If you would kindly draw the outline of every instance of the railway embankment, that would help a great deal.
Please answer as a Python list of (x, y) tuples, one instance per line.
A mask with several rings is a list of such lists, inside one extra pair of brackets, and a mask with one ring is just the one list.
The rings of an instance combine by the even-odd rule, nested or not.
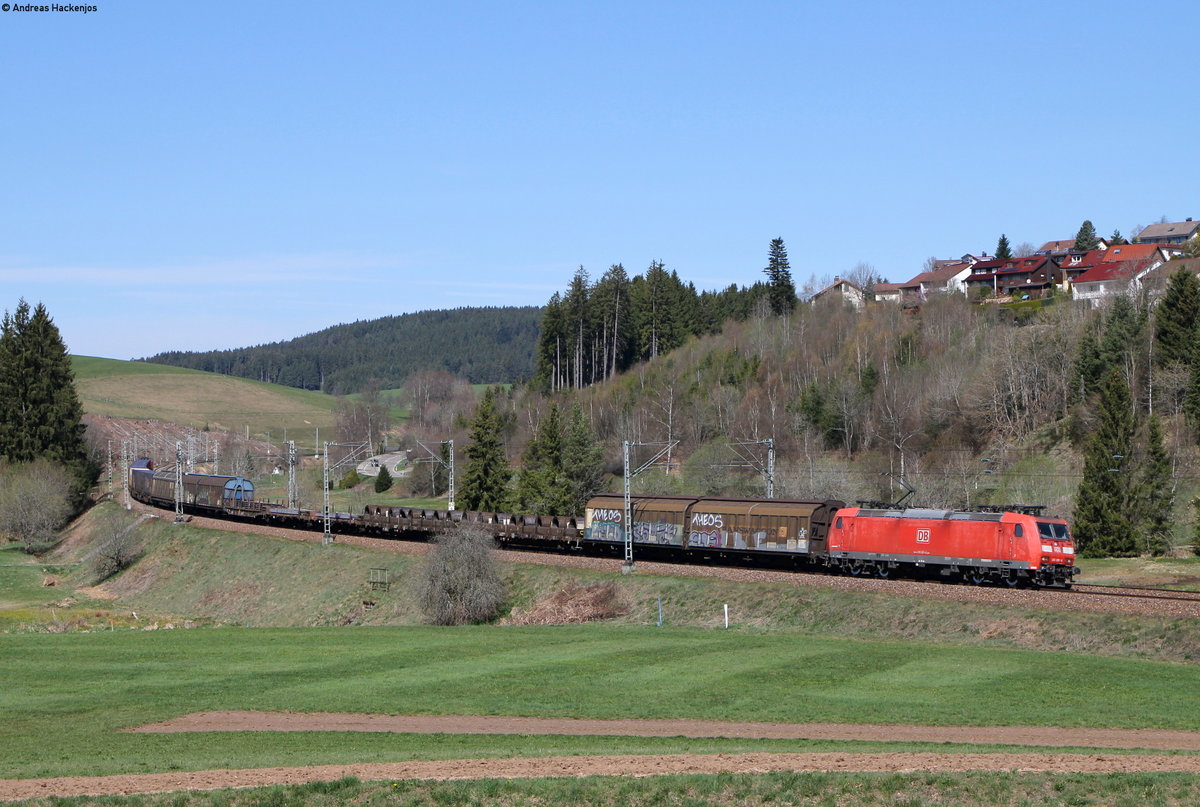
[[(613, 590), (603, 614), (617, 624), (722, 629), (727, 605), (730, 631), (774, 631), (875, 640), (903, 640), (971, 646), (1010, 647), (1194, 663), (1200, 659), (1200, 619), (1170, 610), (1178, 605), (1167, 601), (1158, 612), (1120, 598), (1103, 598), (1104, 611), (1075, 607), (1076, 595), (1062, 592), (1014, 591), (893, 581), (867, 581), (766, 571), (640, 564), (634, 575), (619, 574), (620, 560), (499, 552), (509, 590), (509, 609), (496, 627), (522, 622), (522, 615), (536, 612), (541, 623), (588, 620), (590, 611), (583, 602), (598, 584)], [(409, 579), (428, 546), (418, 542), (342, 537), (331, 546), (321, 546), (319, 535), (197, 519), (177, 526), (168, 517), (150, 518), (134, 528), (140, 549), (138, 560), (123, 572), (99, 583), (82, 559), (94, 550), (95, 524), (117, 512), (135, 521), (140, 515), (107, 503), (80, 520), (55, 554), (40, 560), (40, 568), (57, 570), (56, 586), (45, 588), (41, 603), (35, 590), (23, 602), (22, 618), (0, 621), (9, 631), (139, 629), (215, 625), (267, 627), (421, 624)], [(31, 569), (29, 587), (46, 576)]]

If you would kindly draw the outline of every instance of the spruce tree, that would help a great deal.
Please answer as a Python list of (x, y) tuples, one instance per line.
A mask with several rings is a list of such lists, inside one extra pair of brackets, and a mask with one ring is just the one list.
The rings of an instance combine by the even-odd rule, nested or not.
[(382, 464), (374, 483), (374, 492), (381, 493), (388, 491), (393, 486), (394, 482), (393, 478), (387, 468)]
[(1127, 245), (1128, 241), (1124, 238), (1118, 229), (1116, 228), (1108, 240), (1109, 247), (1114, 246)]
[(603, 466), (603, 453), (587, 416), (578, 404), (572, 407), (565, 430), (563, 446), (563, 474), (567, 490), (565, 515), (581, 515), (587, 502), (601, 487), (604, 473)]
[(1085, 220), (1077, 233), (1073, 249), (1075, 251), (1090, 251), (1099, 248), (1099, 240), (1094, 226), (1090, 220)]
[(1200, 324), (1199, 322), (1192, 338), (1189, 365), (1189, 378), (1183, 401), (1183, 412), (1193, 428), (1200, 436)]
[(1132, 388), (1137, 382), (1136, 366), (1141, 355), (1138, 347), (1147, 322), (1147, 311), (1143, 308), (1139, 308), (1129, 296), (1123, 294), (1115, 297), (1105, 318), (1103, 335), (1099, 341), (1099, 355), (1102, 368), (1120, 367), (1125, 375), (1126, 381)]
[(1181, 269), (1172, 274), (1154, 314), (1155, 332), (1155, 362), (1161, 366), (1176, 364), (1188, 364), (1191, 359), (1193, 341), (1200, 313), (1200, 282), (1194, 273), (1185, 269)]
[(1086, 324), (1083, 336), (1080, 341), (1074, 368), (1075, 378), (1075, 398), (1078, 403), (1084, 401), (1097, 390), (1104, 367), (1101, 360), (1099, 343), (1102, 320), (1098, 317), (1094, 317)]
[(1143, 552), (1157, 556), (1166, 554), (1171, 548), (1174, 495), (1171, 460), (1166, 448), (1162, 426), (1159, 417), (1150, 417), (1147, 430), (1145, 460), (1140, 468), (1135, 500), (1138, 511), (1138, 521), (1137, 528), (1144, 541)]
[(1013, 259), (1010, 243), (1005, 234), (1002, 234), (999, 238), (996, 249), (995, 255), (995, 259), (1006, 261)]
[(1101, 384), (1097, 408), (1096, 426), (1085, 447), (1083, 478), (1077, 492), (1074, 513), (1074, 535), (1078, 551), (1085, 557), (1130, 556), (1136, 555), (1139, 544), (1135, 531), (1134, 481), (1131, 477), (1133, 440), (1135, 430), (1130, 389), (1121, 370), (1114, 367), (1107, 372)]
[(463, 479), (460, 496), (463, 510), (502, 511), (508, 507), (510, 474), (502, 434), (502, 423), (497, 404), (497, 387), (491, 387), (485, 392), (472, 420), (469, 433), (470, 443), (465, 450), (468, 460)]
[(13, 314), (5, 313), (0, 331), (0, 456), (12, 463), (24, 463), (43, 458), (68, 469), (75, 481), (77, 499), (81, 499), (95, 478), (96, 469), (88, 458), (82, 420), (82, 408), (75, 388), (70, 359), (60, 334), (44, 306), (39, 303), (31, 312), (29, 304), (22, 298)]
[(563, 430), (558, 404), (552, 403), (549, 412), (542, 418), (527, 445), (516, 487), (517, 506), (524, 512), (536, 515), (548, 514), (553, 515), (566, 514), (566, 486), (563, 474)]
[(790, 266), (783, 238), (777, 238), (770, 241), (768, 266), (763, 270), (768, 278), (768, 302), (773, 315), (792, 314), (796, 303), (796, 293), (790, 270)]

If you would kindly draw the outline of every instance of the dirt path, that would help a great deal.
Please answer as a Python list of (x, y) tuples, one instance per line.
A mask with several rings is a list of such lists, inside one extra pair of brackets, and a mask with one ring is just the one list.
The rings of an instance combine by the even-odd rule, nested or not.
[(605, 776), (651, 776), (669, 774), (752, 773), (775, 771), (910, 772), (919, 771), (948, 772), (989, 771), (1113, 773), (1168, 772), (1200, 773), (1200, 756), (1148, 756), (1037, 754), (956, 754), (910, 753), (865, 754), (825, 753), (789, 754), (749, 753), (700, 755), (631, 755), (422, 761), (240, 770), (217, 770), (155, 774), (25, 780), (0, 780), (0, 800), (17, 800), (37, 797), (150, 793), (291, 784), (334, 780), (352, 775), (362, 780), (520, 778)]
[[(1113, 773), (1160, 772), (1200, 773), (1200, 756), (1039, 753), (1035, 752), (975, 754), (829, 752), (825, 753), (783, 753), (626, 755), (496, 759), (441, 760), (300, 767), (40, 779), (0, 779), (0, 801), (39, 797), (147, 793), (304, 783), (353, 776), (362, 780), (516, 778), (603, 776), (647, 776), (692, 773), (758, 773), (770, 771), (935, 772), (993, 771)], [(526, 718), (495, 716), (400, 716), (324, 713), (207, 712), (129, 729), (140, 732), (217, 731), (368, 731), (375, 732), (714, 737), (969, 743), (1064, 747), (1139, 748), (1159, 750), (1200, 750), (1200, 733), (1162, 730), (1064, 729), (1045, 727), (943, 727), (892, 725), (733, 723), (684, 720), (597, 720)]]
[(837, 740), (842, 741), (883, 741), (1071, 747), (1200, 751), (1200, 732), (1141, 729), (1107, 729), (1003, 726), (995, 727), (846, 724), (804, 724), (706, 721), (674, 719), (637, 719), (617, 720), (458, 715), (399, 715), (233, 711), (193, 713), (167, 721), (136, 727), (128, 731), (150, 733), (248, 731), (334, 731), (468, 734), (567, 735), (598, 735), (613, 736)]

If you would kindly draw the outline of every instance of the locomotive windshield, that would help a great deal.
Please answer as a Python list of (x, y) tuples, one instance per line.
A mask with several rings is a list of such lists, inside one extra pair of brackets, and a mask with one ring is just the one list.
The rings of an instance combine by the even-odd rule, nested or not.
[(1071, 540), (1066, 524), (1038, 521), (1039, 537), (1043, 540), (1056, 540), (1067, 541)]

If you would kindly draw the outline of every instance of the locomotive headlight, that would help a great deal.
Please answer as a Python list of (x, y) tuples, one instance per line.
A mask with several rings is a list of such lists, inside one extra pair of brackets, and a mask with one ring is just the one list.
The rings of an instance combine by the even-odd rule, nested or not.
[(1040, 550), (1044, 553), (1050, 553), (1053, 551), (1053, 547), (1050, 545), (1042, 545)]
[(1073, 546), (1063, 546), (1061, 549), (1062, 553), (1066, 555), (1074, 555), (1075, 551)]

